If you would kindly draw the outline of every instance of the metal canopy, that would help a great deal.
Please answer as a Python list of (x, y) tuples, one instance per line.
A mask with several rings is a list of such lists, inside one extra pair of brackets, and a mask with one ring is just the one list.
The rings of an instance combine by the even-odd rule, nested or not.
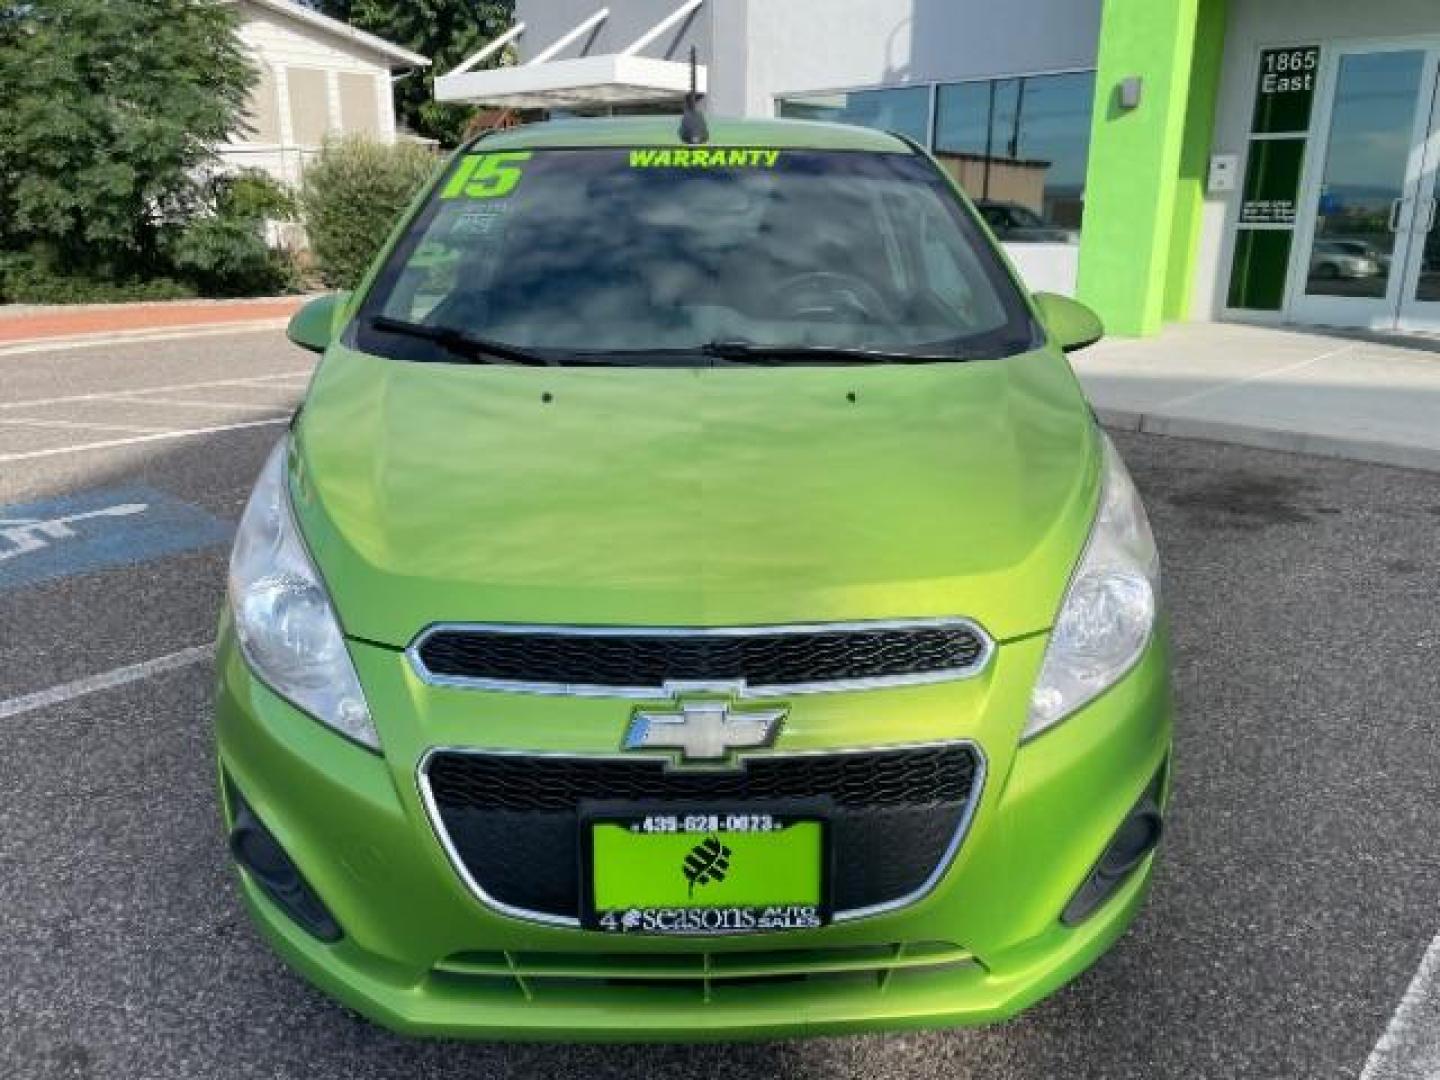
[[(610, 10), (603, 7), (543, 49), (524, 65), (476, 71), (476, 66), (524, 33), (525, 24), (520, 22), (449, 73), (435, 80), (435, 94), (437, 101), (511, 108), (577, 108), (681, 101), (690, 87), (690, 68), (687, 62), (643, 57), (640, 52), (698, 8), (704, 0), (687, 0), (618, 53), (555, 60), (555, 56), (606, 20)], [(696, 72), (697, 90), (705, 92), (707, 71), (702, 65)]]

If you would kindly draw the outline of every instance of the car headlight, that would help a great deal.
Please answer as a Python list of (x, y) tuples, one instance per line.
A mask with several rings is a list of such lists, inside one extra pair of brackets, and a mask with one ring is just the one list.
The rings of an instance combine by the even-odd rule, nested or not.
[(1156, 617), (1159, 583), (1159, 560), (1150, 526), (1137, 489), (1109, 438), (1101, 434), (1104, 461), (1100, 504), (1087, 544), (1074, 571), (1050, 637), (1032, 697), (1023, 738), (1028, 739), (1053, 726), (1106, 690), (1134, 666), (1150, 639)]
[(305, 548), (291, 510), (286, 468), (289, 439), (282, 439), (267, 459), (241, 519), (231, 557), (228, 588), (240, 648), (254, 674), (278, 694), (338, 732), (372, 749), (379, 749), (379, 739), (326, 589)]

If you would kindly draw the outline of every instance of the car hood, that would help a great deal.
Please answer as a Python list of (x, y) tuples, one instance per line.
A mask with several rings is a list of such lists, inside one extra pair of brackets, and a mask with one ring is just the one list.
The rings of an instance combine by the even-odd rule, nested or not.
[(1093, 421), (1063, 355), (1048, 350), (1002, 360), (936, 365), (706, 369), (534, 368), (398, 362), (334, 348), (319, 367), (297, 426), (292, 488), (298, 520), (348, 635), (401, 647), (432, 623), (473, 621), (648, 626), (722, 626), (954, 615), (974, 617), (1000, 641), (1048, 628), (1087, 534), (1096, 498), (1098, 447)]

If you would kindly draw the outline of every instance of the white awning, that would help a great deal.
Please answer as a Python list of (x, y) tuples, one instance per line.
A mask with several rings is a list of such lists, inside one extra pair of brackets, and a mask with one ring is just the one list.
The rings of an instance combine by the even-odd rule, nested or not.
[[(679, 102), (690, 89), (690, 63), (638, 55), (643, 49), (698, 8), (704, 0), (687, 0), (619, 53), (561, 59), (551, 59), (609, 17), (609, 8), (601, 8), (523, 65), (476, 71), (472, 68), (522, 34), (526, 28), (521, 22), (454, 70), (434, 80), (437, 101), (511, 108), (576, 108), (672, 102)], [(696, 91), (706, 92), (706, 68), (700, 65), (696, 71)]]
[[(435, 83), (435, 98), (442, 102), (459, 102), (509, 108), (566, 108), (680, 101), (689, 89), (690, 71), (687, 63), (615, 54), (547, 62), (541, 65), (504, 68), (442, 76)], [(697, 69), (697, 89), (702, 94), (706, 87), (706, 69), (702, 66)]]

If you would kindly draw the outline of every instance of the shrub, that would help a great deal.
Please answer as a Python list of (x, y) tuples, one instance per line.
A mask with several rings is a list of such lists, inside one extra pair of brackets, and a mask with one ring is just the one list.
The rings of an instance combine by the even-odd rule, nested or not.
[(193, 298), (196, 294), (190, 286), (168, 278), (155, 278), (147, 280), (101, 281), (74, 276), (60, 276), (39, 272), (7, 272), (0, 293), (7, 302), (22, 304), (90, 304), (172, 300)]
[(171, 256), (176, 272), (205, 296), (224, 297), (271, 295), (293, 288), (295, 274), (285, 253), (270, 249), (266, 242), (263, 220), (248, 220), (218, 215), (199, 217), (189, 223), (174, 242)]
[(354, 137), (329, 143), (306, 170), (301, 199), (304, 224), (319, 271), (330, 286), (353, 289), (381, 247), (399, 215), (440, 164), (432, 150), (415, 143), (386, 144)]
[(209, 188), (210, 213), (192, 218), (179, 233), (168, 252), (176, 272), (207, 296), (247, 296), (272, 294), (296, 288), (296, 271), (288, 254), (270, 249), (266, 235), (266, 220), (294, 217), (295, 197), (264, 173), (249, 171), (215, 178)]
[(294, 192), (274, 179), (270, 174), (256, 169), (247, 169), (216, 177), (210, 181), (211, 199), (217, 213), (226, 216), (251, 220), (273, 220), (290, 221), (297, 220), (299, 213), (298, 200)]
[(171, 300), (194, 297), (193, 287), (167, 277), (139, 278), (97, 278), (56, 270), (52, 256), (41, 250), (28, 252), (0, 254), (0, 301), (27, 304), (68, 304)]
[(289, 253), (272, 250), (267, 242), (267, 221), (295, 218), (296, 197), (263, 172), (248, 171), (211, 178), (205, 185), (189, 219), (173, 219), (157, 231), (159, 247), (152, 262), (144, 271), (100, 257), (80, 263), (63, 257), (57, 245), (37, 241), (21, 252), (0, 252), (0, 301), (55, 304), (177, 299), (201, 295), (219, 297), (269, 295), (299, 288), (299, 274)]

